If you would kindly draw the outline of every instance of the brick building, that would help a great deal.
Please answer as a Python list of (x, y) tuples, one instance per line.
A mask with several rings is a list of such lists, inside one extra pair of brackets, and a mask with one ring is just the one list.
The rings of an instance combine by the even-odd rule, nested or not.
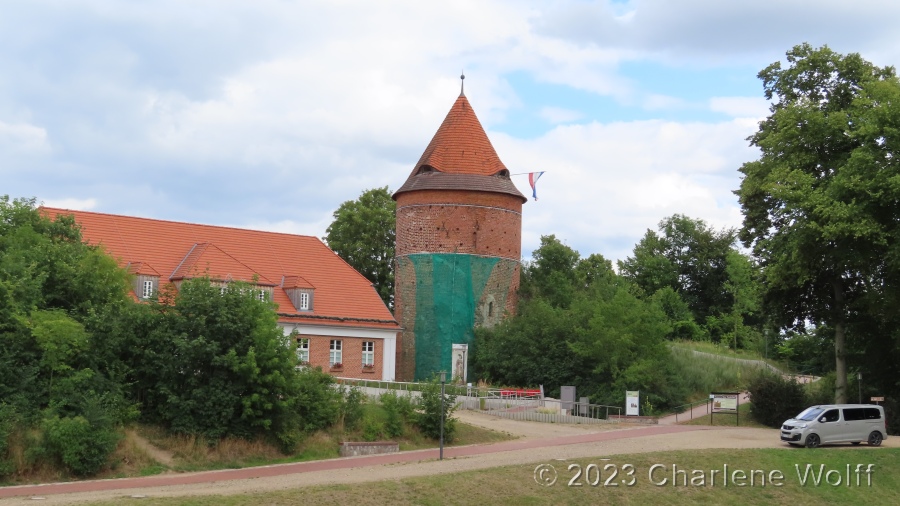
[(218, 284), (239, 281), (250, 283), (261, 297), (272, 301), (277, 305), (278, 323), (286, 335), (297, 332), (299, 359), (340, 377), (389, 380), (395, 379), (396, 341), (399, 326), (369, 281), (315, 237), (194, 224), (89, 212), (42, 208), (47, 215), (71, 214), (80, 226), (85, 240), (106, 250), (134, 275), (133, 294), (136, 299), (147, 299), (168, 283), (176, 289), (184, 279), (206, 276)]
[(468, 355), (474, 343), (474, 327), (494, 325), (506, 314), (515, 310), (520, 271), (522, 206), (527, 200), (510, 180), (510, 174), (499, 158), (465, 95), (461, 93), (406, 181), (393, 195), (396, 204), (395, 317), (402, 327), (398, 340), (397, 377), (406, 380), (428, 378), (437, 371), (448, 371), (455, 382), (472, 381), (468, 369)]

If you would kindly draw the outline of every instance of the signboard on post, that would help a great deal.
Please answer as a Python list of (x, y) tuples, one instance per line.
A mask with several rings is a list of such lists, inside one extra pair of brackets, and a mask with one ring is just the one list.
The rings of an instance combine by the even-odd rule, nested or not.
[(884, 402), (884, 398), (885, 399), (883, 396), (879, 396), (877, 397), (871, 397), (871, 402)]
[(626, 391), (626, 416), (639, 416), (639, 391)]
[(712, 407), (714, 411), (737, 411), (737, 402), (738, 394), (734, 393), (713, 393), (713, 405)]
[(736, 418), (736, 425), (739, 425), (739, 392), (712, 392), (709, 399), (710, 407), (710, 424), (713, 425), (713, 413), (719, 413), (735, 414)]

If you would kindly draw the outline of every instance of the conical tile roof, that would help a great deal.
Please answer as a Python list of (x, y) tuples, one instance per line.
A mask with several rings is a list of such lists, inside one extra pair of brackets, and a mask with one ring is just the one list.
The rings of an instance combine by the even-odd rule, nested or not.
[(394, 195), (394, 199), (399, 194), (407, 191), (424, 190), (468, 190), (507, 193), (521, 198), (523, 202), (527, 200), (516, 188), (509, 178), (509, 172), (498, 156), (468, 100), (465, 95), (461, 93), (420, 158), (404, 185)]

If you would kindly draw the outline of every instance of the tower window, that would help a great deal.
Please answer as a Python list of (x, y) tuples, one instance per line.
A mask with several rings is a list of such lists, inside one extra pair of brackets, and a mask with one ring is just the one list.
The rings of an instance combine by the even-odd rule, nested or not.
[(488, 303), (488, 316), (491, 317), (493, 316), (493, 301), (492, 301)]

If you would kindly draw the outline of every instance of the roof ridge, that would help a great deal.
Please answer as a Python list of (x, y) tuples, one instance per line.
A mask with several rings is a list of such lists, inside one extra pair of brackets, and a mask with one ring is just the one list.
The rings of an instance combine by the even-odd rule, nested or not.
[(86, 211), (73, 209), (57, 208), (42, 206), (39, 208), (60, 214), (65, 214), (73, 212), (88, 214), (107, 216), (115, 218), (124, 218), (165, 223), (169, 223), (193, 226), (246, 231), (257, 233), (269, 234), (281, 236), (295, 237), (318, 238), (313, 235), (261, 230), (228, 225), (218, 225), (181, 221), (125, 215), (91, 211)]
[(177, 266), (173, 271), (168, 278), (170, 281), (181, 268), (184, 263), (191, 255), (196, 247), (202, 243), (195, 243), (188, 252), (182, 259)]

